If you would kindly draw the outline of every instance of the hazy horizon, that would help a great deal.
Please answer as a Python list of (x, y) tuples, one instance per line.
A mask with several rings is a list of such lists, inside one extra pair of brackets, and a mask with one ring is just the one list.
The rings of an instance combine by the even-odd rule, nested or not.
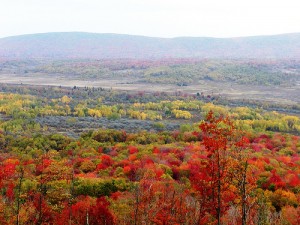
[(143, 0), (112, 0), (108, 1), (96, 0), (29, 0), (25, 1), (15, 0), (11, 0), (2, 2), (0, 10), (0, 38), (28, 34), (55, 32), (73, 32), (106, 33), (124, 34), (166, 38), (179, 37), (213, 37), (217, 38), (238, 37), (269, 35), (292, 33), (300, 33), (300, 14), (297, 12), (300, 6), (300, 2), (295, 0), (277, 1), (263, 1), (258, 0), (246, 1), (229, 0), (225, 2), (214, 0), (209, 1), (205, 0), (201, 1), (191, 0), (182, 1), (178, 0), (166, 0), (162, 1), (156, 0), (149, 1)]
[(242, 36), (235, 36), (223, 37), (203, 36), (186, 36), (188, 35), (169, 37), (151, 36), (139, 34), (118, 33), (106, 33), (79, 31), (54, 31), (52, 32), (44, 32), (32, 33), (28, 33), (13, 35), (2, 37), (0, 37), (0, 39), (4, 38), (8, 38), (20, 36), (35, 35), (57, 33), (77, 33), (96, 34), (100, 34), (107, 35), (105, 34), (118, 35), (138, 36), (144, 37), (157, 38), (167, 39), (180, 38), (212, 38), (221, 39), (240, 38), (255, 37), (272, 36), (283, 35), (296, 34), (300, 34), (300, 32), (280, 33), (256, 35)]

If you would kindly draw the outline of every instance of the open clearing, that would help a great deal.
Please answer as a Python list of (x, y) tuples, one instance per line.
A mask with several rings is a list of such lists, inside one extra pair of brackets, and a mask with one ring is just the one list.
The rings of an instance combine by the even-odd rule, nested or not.
[(41, 74), (28, 74), (24, 75), (8, 74), (0, 74), (0, 83), (17, 84), (40, 85), (59, 86), (74, 87), (72, 86), (83, 87), (95, 87), (110, 88), (114, 90), (140, 91), (151, 92), (177, 92), (179, 91), (191, 94), (202, 93), (205, 95), (222, 96), (230, 99), (241, 100), (246, 99), (276, 103), (293, 104), (300, 104), (300, 85), (290, 86), (255, 86), (241, 85), (233, 83), (223, 82), (204, 81), (202, 80), (195, 84), (187, 86), (180, 86), (169, 84), (157, 84), (141, 83), (134, 79), (127, 78), (122, 80), (111, 79), (91, 80), (79, 80), (73, 79), (69, 76)]

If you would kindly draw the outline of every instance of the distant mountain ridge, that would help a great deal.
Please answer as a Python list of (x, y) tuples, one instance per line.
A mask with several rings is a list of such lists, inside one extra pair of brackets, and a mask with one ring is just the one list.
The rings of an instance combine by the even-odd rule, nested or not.
[(47, 33), (23, 35), (3, 38), (0, 38), (0, 58), (9, 59), (77, 59), (81, 58), (102, 59), (130, 58), (141, 59), (176, 58), (243, 58), (300, 59), (300, 33), (284, 34), (279, 35), (227, 38), (193, 37), (161, 38), (119, 34), (106, 34), (75, 32), (63, 32), (59, 33)]

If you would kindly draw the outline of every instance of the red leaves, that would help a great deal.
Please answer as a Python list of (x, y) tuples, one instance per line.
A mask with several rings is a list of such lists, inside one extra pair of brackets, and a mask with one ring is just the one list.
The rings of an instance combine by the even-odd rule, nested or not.
[(42, 224), (52, 224), (54, 219), (54, 215), (56, 214), (51, 208), (45, 200), (41, 193), (32, 193), (33, 203), (33, 205), (35, 209), (35, 214), (34, 212), (31, 216), (30, 214), (30, 222), (33, 224), (38, 224), (41, 222), (45, 222)]
[(160, 149), (156, 147), (153, 148), (153, 153), (155, 154), (159, 154), (160, 153)]
[(288, 186), (295, 187), (300, 186), (300, 179), (298, 175), (296, 174), (291, 174), (288, 184), (290, 185)]
[(10, 176), (14, 174), (16, 170), (16, 166), (19, 165), (19, 162), (17, 161), (6, 160), (8, 161), (4, 162), (3, 172), (4, 176)]
[(220, 117), (216, 118), (211, 110), (206, 116), (206, 120), (201, 123), (199, 127), (201, 130), (203, 139), (202, 143), (205, 148), (206, 154), (206, 158), (198, 154), (198, 159), (191, 161), (191, 174), (190, 178), (192, 185), (201, 201), (202, 212), (199, 216), (199, 221), (207, 219), (207, 214), (215, 216), (216, 218), (220, 218), (222, 212), (224, 212), (227, 206), (234, 198), (234, 194), (228, 191), (228, 181), (232, 180), (232, 174), (227, 171), (230, 169), (230, 161), (229, 152), (232, 146), (236, 146), (241, 147), (248, 144), (249, 140), (245, 138), (235, 143), (232, 141), (234, 134), (234, 127), (231, 121), (227, 118)]
[(243, 148), (247, 147), (250, 143), (250, 141), (247, 137), (243, 136), (238, 142), (237, 141), (235, 145), (238, 147)]
[(134, 146), (128, 146), (129, 154), (134, 154), (138, 152), (138, 148)]
[(101, 162), (102, 163), (98, 164), (97, 169), (98, 170), (106, 169), (107, 168), (112, 165), (113, 165), (113, 161), (111, 157), (109, 155), (105, 155), (105, 154), (101, 156)]
[(164, 173), (165, 172), (161, 169), (159, 168), (155, 170), (156, 178), (160, 178)]
[(112, 193), (110, 197), (111, 199), (116, 200), (122, 195), (122, 193), (118, 191), (113, 193)]
[(42, 162), (36, 165), (36, 175), (40, 175), (43, 171), (51, 165), (52, 161), (53, 160), (47, 159), (42, 159)]
[(131, 167), (130, 166), (126, 166), (123, 168), (123, 172), (126, 174), (129, 174), (130, 170), (131, 172)]
[(8, 159), (4, 161), (3, 164), (0, 164), (0, 188), (5, 187), (6, 187), (6, 196), (11, 200), (13, 199), (14, 195), (14, 188), (15, 186), (12, 180), (11, 179), (12, 177), (13, 179), (16, 174), (17, 170), (17, 166), (19, 165), (19, 161), (14, 159)]
[(276, 172), (276, 170), (273, 170), (271, 171), (272, 175), (269, 179), (269, 185), (273, 184), (275, 185), (275, 189), (281, 188), (286, 186), (285, 185), (285, 184), (280, 177)]
[(115, 219), (113, 215), (109, 209), (109, 202), (103, 197), (97, 198), (95, 202), (92, 198), (88, 197), (84, 197), (70, 207), (66, 204), (65, 208), (58, 217), (56, 224), (61, 225), (69, 224), (71, 219), (71, 224), (80, 224), (101, 225), (111, 225), (115, 224)]
[(14, 196), (14, 189), (15, 185), (13, 183), (9, 183), (7, 187), (6, 193), (6, 197), (11, 201), (13, 200)]
[(99, 147), (98, 149), (98, 153), (102, 153), (103, 151), (103, 147)]
[(213, 154), (217, 151), (224, 150), (226, 149), (228, 141), (228, 138), (233, 134), (233, 130), (234, 128), (232, 123), (228, 118), (224, 118), (220, 117), (218, 118), (214, 117), (214, 115), (212, 111), (211, 111), (207, 114), (206, 121), (202, 122), (199, 127), (202, 131), (203, 135), (203, 144), (210, 153)]
[(102, 155), (101, 158), (102, 163), (108, 166), (111, 166), (113, 163), (113, 161), (111, 157), (107, 155)]
[[(291, 195), (292, 202), (284, 203), (284, 207), (292, 205), (299, 200), (298, 190), (300, 185), (299, 170), (300, 157), (298, 153), (299, 143), (299, 138), (287, 134), (259, 135), (255, 138), (255, 133), (251, 136), (254, 141), (250, 145), (250, 140), (235, 131), (234, 126), (228, 118), (222, 117), (216, 118), (211, 111), (200, 126), (201, 131), (187, 132), (185, 138), (183, 133), (177, 132), (171, 133), (163, 132), (159, 138), (155, 137), (153, 143), (135, 144), (135, 135), (130, 133), (130, 141), (119, 143), (114, 145), (102, 143), (100, 147), (95, 146), (88, 148), (88, 141), (82, 141), (82, 150), (80, 145), (73, 151), (51, 151), (43, 155), (37, 152), (38, 159), (28, 160), (33, 152), (26, 157), (13, 155), (13, 153), (0, 153), (0, 191), (4, 195), (0, 197), (0, 210), (5, 219), (13, 215), (19, 197), (21, 212), (21, 223), (28, 224), (37, 224), (40, 214), (44, 224), (88, 224), (127, 224), (141, 224), (145, 222), (165, 225), (170, 224), (215, 224), (218, 206), (223, 217), (230, 204), (235, 211), (228, 211), (227, 216), (233, 213), (239, 218), (235, 224), (241, 224), (241, 212), (242, 204), (246, 204), (249, 209), (248, 218), (256, 218), (258, 192), (253, 191), (258, 187), (269, 190), (260, 190), (262, 194), (267, 193), (271, 194), (279, 190), (284, 191), (284, 195)], [(82, 194), (91, 195), (98, 190), (103, 192), (119, 190), (107, 198), (85, 197), (77, 195)], [(109, 180), (112, 187), (104, 185), (85, 185), (85, 178), (92, 181), (94, 177), (105, 182)], [(289, 208), (285, 213), (286, 220), (295, 222), (296, 217), (288, 218), (289, 214), (296, 214), (296, 210)], [(284, 197), (274, 198), (273, 205), (280, 199), (287, 199)], [(182, 142), (183, 138), (194, 141), (189, 143)], [(241, 182), (244, 182), (244, 194), (241, 190)], [(97, 169), (106, 171), (94, 171), (97, 163)], [(58, 213), (57, 222), (53, 219)], [(172, 135), (178, 139), (175, 143)], [(228, 225), (232, 222), (228, 216)], [(169, 134), (170, 141), (166, 141)], [(133, 218), (136, 212), (137, 218)], [(114, 213), (117, 218), (116, 223)]]
[(89, 211), (90, 217), (90, 225), (111, 225), (115, 224), (115, 220), (114, 216), (110, 211), (108, 208), (110, 204), (105, 198), (106, 197), (101, 197), (97, 199), (96, 202), (95, 206), (91, 207)]

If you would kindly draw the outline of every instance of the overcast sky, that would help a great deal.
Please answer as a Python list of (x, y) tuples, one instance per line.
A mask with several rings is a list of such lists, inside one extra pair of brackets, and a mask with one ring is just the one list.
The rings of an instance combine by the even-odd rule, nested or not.
[(161, 37), (194, 36), (227, 37), (245, 36), (300, 32), (300, 0), (0, 0), (0, 37), (10, 36), (22, 34), (67, 31), (80, 31), (100, 33), (113, 33), (134, 34)]

